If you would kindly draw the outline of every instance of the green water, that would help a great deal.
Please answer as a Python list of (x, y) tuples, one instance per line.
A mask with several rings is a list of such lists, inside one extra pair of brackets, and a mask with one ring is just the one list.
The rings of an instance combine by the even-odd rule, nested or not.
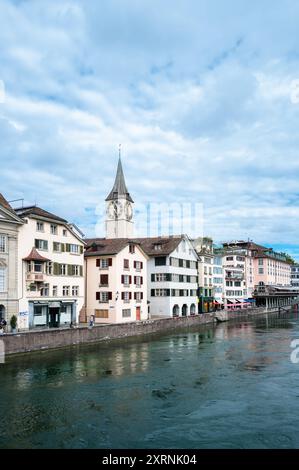
[(299, 448), (299, 365), (290, 362), (291, 341), (299, 337), (299, 321), (296, 315), (281, 318), (271, 317), (240, 324), (222, 324), (214, 328), (188, 331), (115, 343), (79, 347), (66, 350), (39, 353), (9, 358), (4, 365), (0, 364), (0, 448), (267, 448)]

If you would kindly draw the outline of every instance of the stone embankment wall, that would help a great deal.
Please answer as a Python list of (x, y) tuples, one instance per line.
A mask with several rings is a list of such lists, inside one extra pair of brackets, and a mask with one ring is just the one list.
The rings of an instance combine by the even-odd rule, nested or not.
[[(155, 319), (133, 323), (106, 325), (99, 325), (92, 328), (82, 327), (71, 329), (59, 329), (35, 330), (14, 334), (7, 334), (0, 337), (0, 340), (4, 341), (5, 354), (11, 354), (50, 349), (60, 348), (80, 344), (97, 342), (162, 332), (174, 330), (180, 328), (192, 327), (202, 325), (214, 323), (215, 319), (213, 314), (204, 314), (187, 317), (183, 317), (159, 319)], [(257, 308), (235, 312), (229, 312), (229, 320), (243, 321), (253, 316), (267, 313), (264, 308)], [(268, 314), (273, 311), (268, 310)]]

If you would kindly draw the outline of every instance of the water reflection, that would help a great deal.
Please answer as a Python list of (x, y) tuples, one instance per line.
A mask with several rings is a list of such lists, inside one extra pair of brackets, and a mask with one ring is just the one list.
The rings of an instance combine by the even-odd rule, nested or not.
[(82, 447), (108, 448), (125, 447), (228, 447), (299, 446), (296, 430), (299, 423), (299, 402), (296, 391), (299, 385), (299, 370), (289, 360), (291, 338), (299, 337), (299, 316), (285, 315), (259, 318), (251, 322), (221, 324), (200, 329), (191, 328), (187, 331), (117, 342), (77, 347), (63, 350), (11, 358), (0, 370), (0, 447), (53, 447), (57, 448)]

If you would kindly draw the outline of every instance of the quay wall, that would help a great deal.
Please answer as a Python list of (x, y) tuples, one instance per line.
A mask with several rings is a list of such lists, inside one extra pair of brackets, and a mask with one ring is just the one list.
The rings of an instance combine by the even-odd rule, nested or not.
[[(86, 343), (92, 343), (155, 333), (183, 328), (209, 324), (212, 324), (216, 322), (214, 314), (203, 314), (194, 316), (159, 319), (153, 319), (144, 321), (121, 324), (101, 325), (97, 325), (92, 328), (84, 326), (71, 329), (61, 328), (57, 329), (35, 330), (13, 334), (6, 334), (0, 337), (0, 340), (4, 342), (5, 354), (13, 354), (44, 350), (61, 348)], [(229, 321), (243, 321), (257, 315), (261, 315), (267, 313), (275, 313), (278, 309), (272, 309), (267, 311), (263, 308), (253, 308), (253, 309), (235, 312), (229, 312)]]

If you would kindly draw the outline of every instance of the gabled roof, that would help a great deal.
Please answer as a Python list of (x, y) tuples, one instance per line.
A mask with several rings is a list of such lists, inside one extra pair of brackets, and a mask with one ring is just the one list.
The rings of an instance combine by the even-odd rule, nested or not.
[(5, 211), (7, 215), (8, 213), (8, 222), (11, 222), (10, 218), (11, 216), (14, 220), (13, 224), (14, 223), (21, 224), (25, 223), (19, 218), (15, 211), (9, 203), (1, 193), (0, 194), (0, 206), (2, 206), (3, 210), (4, 213)]
[(130, 195), (126, 186), (124, 175), (122, 167), (121, 158), (119, 158), (116, 177), (115, 180), (114, 185), (111, 191), (108, 196), (107, 195), (106, 201), (112, 200), (116, 200), (121, 196), (125, 197), (128, 201), (133, 202), (133, 201)]
[(127, 245), (131, 243), (138, 246), (143, 251), (144, 251), (140, 245), (142, 245), (135, 240), (133, 240), (126, 238), (112, 239), (98, 238), (92, 239), (85, 239), (86, 244), (86, 248), (85, 255), (87, 257), (93, 256), (108, 255), (115, 255), (124, 249)]
[(39, 207), (35, 206), (30, 206), (28, 207), (24, 207), (15, 209), (16, 214), (20, 216), (21, 217), (31, 216), (35, 216), (44, 218), (59, 222), (65, 224), (68, 222), (64, 219), (55, 215), (55, 214), (49, 212)]
[(136, 239), (148, 256), (152, 256), (157, 257), (162, 256), (166, 256), (172, 253), (178, 246), (185, 236), (179, 235), (177, 236), (162, 237), (158, 237), (140, 238)]
[(35, 247), (33, 247), (29, 255), (25, 258), (22, 259), (25, 261), (43, 261), (41, 262), (51, 261), (47, 258), (46, 258), (39, 254)]
[(146, 255), (156, 257), (167, 256), (173, 252), (184, 238), (183, 234), (178, 236), (162, 237), (138, 238), (131, 239), (123, 238), (107, 239), (103, 238), (85, 239), (87, 246), (85, 256), (108, 255), (112, 255), (116, 254), (126, 247), (130, 242), (139, 246)]
[(13, 208), (11, 206), (1, 193), (0, 194), (0, 204), (5, 208), (11, 211), (13, 211)]

